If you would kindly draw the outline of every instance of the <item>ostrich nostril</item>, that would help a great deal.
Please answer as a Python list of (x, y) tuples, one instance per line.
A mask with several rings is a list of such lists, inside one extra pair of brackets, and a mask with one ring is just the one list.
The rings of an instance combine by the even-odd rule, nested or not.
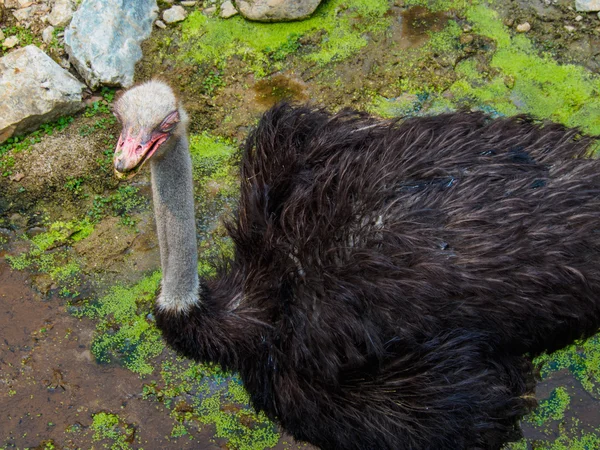
[(115, 161), (115, 169), (120, 172), (123, 172), (125, 169), (125, 163), (123, 159), (121, 158), (117, 158)]

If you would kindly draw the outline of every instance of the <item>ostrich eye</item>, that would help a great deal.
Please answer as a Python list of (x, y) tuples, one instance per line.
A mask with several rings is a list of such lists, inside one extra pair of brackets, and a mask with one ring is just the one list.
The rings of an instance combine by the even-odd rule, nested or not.
[(160, 131), (165, 132), (169, 132), (173, 130), (179, 122), (180, 120), (179, 111), (175, 110), (168, 115), (159, 126)]

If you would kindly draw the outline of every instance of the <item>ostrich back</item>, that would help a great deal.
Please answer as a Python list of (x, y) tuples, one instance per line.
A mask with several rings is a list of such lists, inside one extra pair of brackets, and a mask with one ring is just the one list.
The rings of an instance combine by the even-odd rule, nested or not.
[(238, 215), (228, 228), (237, 247), (230, 271), (211, 283), (209, 290), (237, 299), (222, 308), (246, 320), (244, 327), (227, 318), (241, 338), (228, 338), (228, 352), (195, 350), (200, 359), (214, 359), (240, 372), (255, 404), (295, 436), (326, 449), (422, 449), (499, 448), (505, 441), (519, 437), (518, 419), (534, 405), (529, 398), (534, 386), (533, 371), (527, 356), (554, 350), (596, 331), (600, 323), (600, 163), (585, 157), (592, 139), (556, 124), (539, 125), (524, 117), (491, 119), (480, 113), (459, 113), (382, 123), (354, 112), (328, 113), (280, 104), (266, 113), (246, 144), (241, 171), (241, 197)]

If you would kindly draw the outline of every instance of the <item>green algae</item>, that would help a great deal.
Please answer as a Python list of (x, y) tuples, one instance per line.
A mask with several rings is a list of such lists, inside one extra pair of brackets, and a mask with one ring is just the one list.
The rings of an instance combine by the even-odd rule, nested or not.
[[(183, 24), (182, 31), (183, 40), (189, 44), (184, 56), (199, 63), (206, 63), (217, 66), (234, 56), (246, 61), (256, 75), (265, 76), (269, 70), (282, 68), (280, 63), (290, 54), (298, 52), (308, 61), (321, 65), (334, 61), (339, 61), (349, 57), (367, 44), (366, 32), (382, 32), (389, 26), (390, 20), (385, 14), (389, 8), (387, 0), (332, 0), (322, 4), (314, 14), (307, 20), (285, 23), (262, 23), (248, 21), (239, 16), (226, 20), (207, 16), (198, 11), (191, 14)], [(313, 36), (319, 32), (319, 45), (303, 49), (301, 42), (301, 36)]]
[(113, 450), (127, 450), (132, 448), (131, 444), (134, 440), (135, 434), (135, 429), (130, 425), (125, 423), (118, 415), (106, 412), (100, 412), (93, 415), (90, 427), (93, 433), (92, 441), (96, 442), (105, 441), (111, 441), (111, 444), (104, 444), (104, 447)]
[(156, 272), (129, 288), (117, 285), (111, 288), (106, 295), (95, 301), (89, 302), (80, 311), (72, 310), (76, 315), (92, 318), (97, 322), (95, 334), (91, 346), (91, 350), (97, 361), (103, 363), (118, 361), (133, 372), (143, 375), (152, 373), (154, 369), (150, 360), (160, 354), (164, 348), (160, 333), (149, 316), (153, 308), (154, 300), (160, 281), (161, 276), (160, 272)]
[(262, 413), (256, 413), (249, 404), (249, 398), (238, 376), (224, 372), (218, 365), (193, 363), (177, 358), (163, 361), (160, 382), (153, 382), (144, 386), (143, 397), (148, 400), (160, 401), (171, 410), (171, 417), (179, 424), (174, 427), (176, 437), (184, 436), (196, 428), (202, 430), (204, 426), (215, 427), (215, 438), (226, 439), (228, 448), (240, 450), (260, 450), (273, 447), (279, 441), (279, 434), (275, 425), (268, 420)]
[[(466, 18), (472, 25), (472, 33), (490, 40), (493, 45), (487, 45), (486, 52), (488, 61), (473, 57), (458, 62), (455, 67), (455, 81), (449, 86), (435, 81), (430, 85), (420, 85), (410, 81), (399, 85), (399, 92), (404, 93), (433, 96), (429, 100), (429, 113), (465, 107), (476, 107), (496, 114), (507, 115), (526, 113), (540, 119), (548, 119), (574, 127), (579, 127), (587, 133), (600, 134), (600, 77), (591, 73), (581, 66), (570, 64), (559, 64), (548, 54), (537, 51), (528, 37), (522, 34), (515, 34), (504, 25), (496, 12), (483, 5), (474, 4), (463, 9)], [(385, 117), (409, 114), (415, 109), (414, 105), (396, 105), (396, 99), (376, 97), (370, 110)], [(443, 40), (451, 48), (460, 46), (457, 24), (453, 24), (454, 31)], [(444, 2), (446, 7), (453, 5), (462, 9), (465, 2)], [(435, 51), (433, 47), (423, 49), (426, 53)], [(434, 37), (441, 36), (435, 32)]]
[(596, 335), (586, 340), (579, 342), (551, 354), (545, 354), (537, 358), (535, 362), (541, 366), (540, 372), (543, 379), (553, 372), (564, 369), (568, 369), (582, 385), (584, 389), (596, 398), (600, 398), (600, 335)]
[(559, 387), (554, 389), (548, 398), (541, 401), (535, 411), (529, 415), (527, 419), (540, 427), (549, 420), (560, 420), (564, 418), (564, 415), (570, 403), (571, 399), (567, 391), (564, 387)]
[(78, 287), (81, 281), (80, 274), (81, 266), (79, 261), (72, 254), (69, 249), (70, 245), (85, 238), (93, 232), (93, 224), (86, 219), (79, 221), (62, 222), (58, 221), (50, 224), (48, 231), (29, 238), (24, 238), (30, 242), (30, 250), (15, 256), (6, 256), (6, 260), (13, 270), (23, 270), (28, 269), (38, 273), (48, 275), (51, 280), (60, 287), (60, 294), (69, 297), (79, 296)]

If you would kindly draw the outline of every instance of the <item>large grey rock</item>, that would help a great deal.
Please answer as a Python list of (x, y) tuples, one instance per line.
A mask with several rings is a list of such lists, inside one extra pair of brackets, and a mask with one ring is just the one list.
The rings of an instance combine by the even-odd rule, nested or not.
[(600, 0), (576, 0), (575, 3), (575, 7), (577, 11), (584, 11), (588, 12), (595, 11), (600, 11)]
[(71, 19), (73, 15), (74, 7), (72, 0), (56, 0), (53, 7), (51, 12), (48, 16), (48, 21), (52, 26), (57, 27), (63, 27), (67, 25)]
[(270, 22), (283, 21), (300, 20), (309, 17), (315, 10), (322, 0), (297, 0), (293, 1), (281, 0), (237, 0), (236, 5), (241, 15), (248, 19), (257, 21)]
[(14, 134), (20, 134), (35, 129), (41, 124), (54, 120), (64, 115), (70, 115), (84, 108), (82, 100), (82, 90), (86, 87), (57, 64), (39, 48), (32, 44), (24, 48), (13, 51), (0, 59), (0, 144)]
[(65, 31), (65, 48), (70, 57), (72, 63), (90, 87), (95, 88), (100, 84), (129, 87), (134, 83), (134, 66), (143, 57), (140, 45), (150, 34), (158, 11), (156, 0), (84, 0), (75, 14), (69, 26)]

